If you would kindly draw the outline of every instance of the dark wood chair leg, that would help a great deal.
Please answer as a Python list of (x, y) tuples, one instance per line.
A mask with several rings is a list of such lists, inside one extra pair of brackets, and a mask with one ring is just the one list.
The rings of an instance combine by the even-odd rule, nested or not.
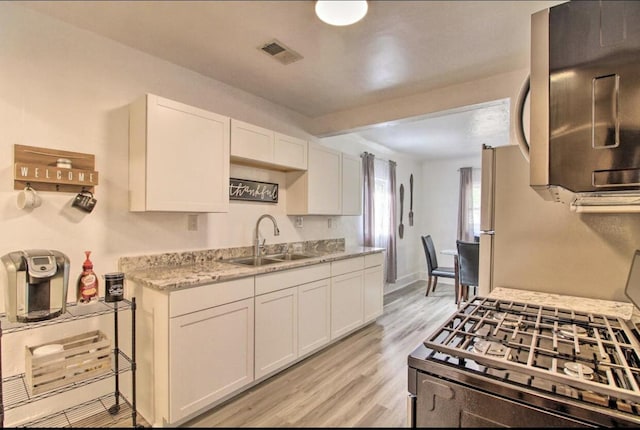
[(461, 287), (459, 281), (459, 264), (458, 255), (454, 256), (454, 272), (455, 300), (455, 304), (459, 304), (460, 293)]
[(455, 293), (454, 294), (455, 304), (458, 304), (459, 300), (460, 288), (459, 283), (456, 281), (454, 284), (454, 289)]
[(467, 285), (461, 285), (459, 286), (458, 303), (461, 304), (463, 300), (468, 301), (468, 296), (469, 286)]
[(425, 296), (428, 296), (431, 286), (432, 278), (433, 277), (429, 276), (427, 282), (427, 286)]
[(435, 276), (433, 278), (434, 280), (432, 288), (432, 291), (435, 291), (436, 286), (438, 278), (439, 277)]
[(457, 303), (459, 308), (462, 304), (464, 297), (465, 288), (466, 286), (462, 284), (459, 284), (458, 286)]

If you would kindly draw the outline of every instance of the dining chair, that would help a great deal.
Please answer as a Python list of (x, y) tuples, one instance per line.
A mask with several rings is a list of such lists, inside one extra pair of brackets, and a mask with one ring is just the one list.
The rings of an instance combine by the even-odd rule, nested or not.
[(459, 295), (457, 301), (460, 306), (462, 299), (468, 300), (469, 287), (474, 287), (474, 295), (478, 286), (479, 272), (479, 242), (469, 242), (457, 240), (456, 243), (458, 254)]
[(435, 291), (438, 277), (450, 278), (456, 280), (455, 269), (452, 267), (442, 267), (438, 266), (436, 251), (432, 240), (431, 235), (421, 236), (421, 237), (427, 263), (428, 282), (425, 296), (428, 296), (430, 290)]

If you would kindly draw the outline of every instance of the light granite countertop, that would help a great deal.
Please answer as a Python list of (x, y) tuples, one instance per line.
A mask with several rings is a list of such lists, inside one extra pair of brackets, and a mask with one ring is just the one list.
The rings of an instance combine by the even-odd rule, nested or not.
[(625, 320), (631, 320), (635, 307), (632, 303), (602, 300), (573, 296), (554, 294), (500, 287), (493, 290), (489, 295), (490, 298), (527, 303), (557, 307), (576, 311), (593, 313), (619, 317)]
[[(126, 278), (147, 287), (169, 291), (193, 287), (268, 273), (302, 267), (360, 256), (382, 252), (383, 248), (356, 246), (344, 247), (344, 241), (341, 246), (306, 246), (302, 248), (304, 253), (313, 256), (305, 259), (286, 261), (256, 267), (252, 266), (245, 266), (224, 261), (229, 258), (234, 258), (246, 254), (247, 250), (238, 248), (233, 249), (200, 251), (189, 253), (160, 254), (156, 256), (146, 256), (121, 258), (119, 263), (120, 269), (124, 272)], [(266, 250), (265, 255), (278, 252)]]

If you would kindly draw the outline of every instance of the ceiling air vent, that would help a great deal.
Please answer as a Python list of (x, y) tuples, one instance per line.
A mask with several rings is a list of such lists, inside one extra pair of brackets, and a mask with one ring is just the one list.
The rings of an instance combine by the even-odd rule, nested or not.
[(266, 54), (277, 60), (281, 63), (285, 65), (289, 64), (302, 59), (303, 57), (299, 54), (293, 50), (283, 44), (277, 40), (273, 39), (273, 40), (266, 43), (262, 46), (257, 49), (259, 49)]

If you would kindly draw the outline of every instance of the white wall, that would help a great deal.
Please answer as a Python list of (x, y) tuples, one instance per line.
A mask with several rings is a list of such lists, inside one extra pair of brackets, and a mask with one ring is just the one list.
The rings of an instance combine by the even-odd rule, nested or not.
[[(298, 125), (305, 121), (301, 116), (265, 100), (167, 62), (13, 4), (2, 2), (0, 6), (0, 125), (3, 135), (0, 145), (0, 222), (2, 234), (0, 254), (22, 249), (57, 249), (67, 254), (71, 260), (72, 284), (80, 273), (85, 250), (90, 250), (96, 273), (103, 274), (116, 269), (119, 256), (237, 246), (251, 246), (256, 219), (263, 213), (270, 213), (278, 219), (281, 235), (275, 239), (267, 227), (261, 229), (267, 243), (345, 237), (348, 244), (356, 244), (356, 237), (346, 237), (352, 230), (353, 217), (336, 218), (332, 229), (327, 227), (326, 217), (305, 217), (303, 229), (294, 228), (295, 218), (285, 215), (286, 195), (284, 173), (232, 165), (231, 174), (238, 177), (280, 183), (281, 191), (279, 204), (232, 202), (229, 214), (198, 214), (199, 231), (187, 231), (187, 214), (157, 213), (129, 213), (128, 208), (128, 104), (146, 91), (294, 136), (315, 140)], [(98, 203), (93, 213), (87, 215), (70, 206), (73, 193), (41, 192), (43, 206), (29, 212), (16, 208), (17, 191), (13, 189), (14, 144), (18, 144), (95, 154), (100, 180), (95, 193)], [(207, 184), (194, 184), (205, 192)]]
[[(466, 167), (481, 168), (481, 154), (477, 155), (469, 157), (439, 160), (430, 160), (422, 163), (422, 181), (421, 186), (424, 191), (420, 201), (420, 209), (424, 214), (422, 221), (421, 228), (424, 235), (430, 234), (434, 242), (434, 246), (438, 252), (437, 259), (440, 266), (454, 267), (453, 256), (441, 254), (440, 251), (444, 249), (456, 249), (459, 185), (460, 181), (459, 168)], [(426, 262), (421, 242), (420, 249), (423, 260), (422, 277), (426, 278)], [(444, 278), (437, 281), (454, 284), (452, 280)]]

